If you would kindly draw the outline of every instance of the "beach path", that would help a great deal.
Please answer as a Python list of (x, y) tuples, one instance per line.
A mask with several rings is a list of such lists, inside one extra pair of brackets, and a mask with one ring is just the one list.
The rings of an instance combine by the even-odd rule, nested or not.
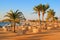
[(9, 32), (0, 32), (0, 40), (60, 40), (60, 31), (50, 31), (52, 32), (43, 33), (35, 34), (31, 34), (27, 35), (29, 34), (23, 35), (17, 35), (17, 33)]

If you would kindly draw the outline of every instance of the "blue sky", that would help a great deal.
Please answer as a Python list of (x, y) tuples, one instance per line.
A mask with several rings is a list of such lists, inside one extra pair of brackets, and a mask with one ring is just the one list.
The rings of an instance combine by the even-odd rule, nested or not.
[(54, 9), (55, 13), (56, 11), (56, 16), (60, 17), (60, 0), (0, 0), (0, 18), (1, 20), (6, 13), (7, 12), (12, 9), (13, 11), (14, 9), (14, 11), (18, 9), (22, 12), (23, 12), (24, 16), (28, 19), (37, 19), (38, 18), (37, 14), (31, 14), (34, 12), (33, 7), (39, 4), (49, 4), (51, 9)]

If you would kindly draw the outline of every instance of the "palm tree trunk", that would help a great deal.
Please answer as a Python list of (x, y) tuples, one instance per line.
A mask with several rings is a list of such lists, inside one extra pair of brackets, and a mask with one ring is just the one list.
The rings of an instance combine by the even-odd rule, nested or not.
[(14, 33), (15, 31), (15, 21), (14, 23)]
[(40, 19), (40, 11), (38, 11), (38, 16), (39, 24), (41, 24)]
[(41, 32), (41, 26), (40, 15), (40, 11), (38, 11), (38, 12), (39, 24), (40, 27), (38, 29), (39, 32)]
[(42, 21), (44, 21), (44, 11), (42, 14)]
[(10, 22), (11, 24), (11, 29), (10, 29), (12, 32), (12, 22)]

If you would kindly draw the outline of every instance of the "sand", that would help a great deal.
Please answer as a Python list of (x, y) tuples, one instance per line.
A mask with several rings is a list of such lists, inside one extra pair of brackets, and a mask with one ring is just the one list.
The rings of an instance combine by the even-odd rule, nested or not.
[(0, 40), (60, 40), (60, 30), (51, 30), (47, 32), (44, 32), (36, 34), (30, 34), (18, 35), (18, 33), (8, 32), (6, 32), (0, 31)]

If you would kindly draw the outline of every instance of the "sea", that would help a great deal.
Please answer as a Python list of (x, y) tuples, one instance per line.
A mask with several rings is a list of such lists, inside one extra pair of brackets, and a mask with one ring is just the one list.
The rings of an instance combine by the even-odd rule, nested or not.
[(0, 26), (3, 26), (7, 24), (11, 24), (8, 22), (0, 22)]

